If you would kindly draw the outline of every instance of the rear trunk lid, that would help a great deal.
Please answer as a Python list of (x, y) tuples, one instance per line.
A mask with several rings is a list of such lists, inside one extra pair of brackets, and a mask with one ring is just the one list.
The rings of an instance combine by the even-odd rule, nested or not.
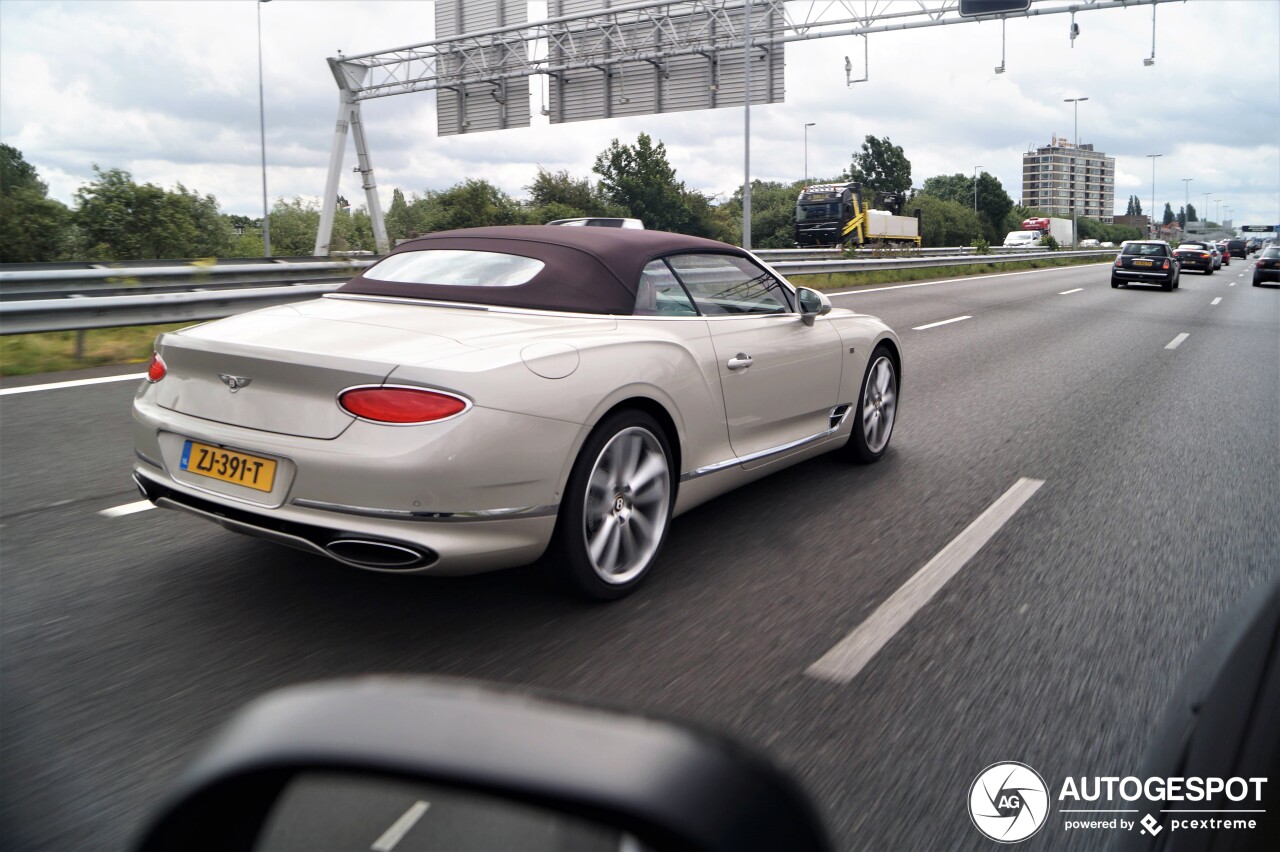
[(338, 436), (355, 419), (338, 406), (338, 392), (355, 385), (380, 384), (395, 367), (475, 351), (451, 337), (386, 316), (391, 305), (373, 306), (382, 310), (343, 312), (307, 309), (320, 302), (252, 312), (161, 337), (160, 352), (168, 370), (164, 379), (152, 387), (157, 404), (170, 410), (220, 423), (308, 438), (330, 439)]

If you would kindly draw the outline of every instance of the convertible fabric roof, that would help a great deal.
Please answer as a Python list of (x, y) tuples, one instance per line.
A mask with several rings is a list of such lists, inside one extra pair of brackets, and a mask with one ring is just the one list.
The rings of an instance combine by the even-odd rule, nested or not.
[(377, 263), (339, 288), (339, 292), (571, 312), (632, 315), (641, 272), (649, 261), (669, 254), (694, 251), (750, 256), (738, 247), (706, 239), (659, 231), (588, 227), (540, 226), (501, 226), (438, 232), (401, 244), (391, 254), (440, 249), (500, 252), (540, 260), (545, 266), (524, 285), (495, 287), (385, 281), (377, 279)]

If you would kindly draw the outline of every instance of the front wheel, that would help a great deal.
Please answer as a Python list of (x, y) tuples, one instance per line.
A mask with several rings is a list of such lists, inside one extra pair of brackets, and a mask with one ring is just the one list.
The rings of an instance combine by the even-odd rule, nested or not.
[(674, 494), (671, 452), (664, 432), (652, 417), (640, 411), (622, 411), (611, 415), (599, 424), (584, 445), (570, 475), (561, 508), (550, 565), (561, 581), (577, 592), (595, 600), (613, 600), (629, 594), (646, 576), (662, 547), (669, 525)]
[(887, 449), (896, 419), (896, 406), (898, 391), (897, 370), (888, 348), (882, 344), (873, 351), (862, 383), (858, 402), (851, 413), (855, 420), (850, 437), (844, 448), (845, 455), (857, 463), (866, 464), (878, 461)]

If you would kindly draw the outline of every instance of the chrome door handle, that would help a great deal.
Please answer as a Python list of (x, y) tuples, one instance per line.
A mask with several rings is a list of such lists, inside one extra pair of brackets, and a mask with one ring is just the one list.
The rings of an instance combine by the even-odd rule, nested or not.
[(727, 361), (727, 367), (731, 370), (738, 370), (750, 367), (753, 362), (752, 357), (744, 353), (738, 353), (735, 357), (731, 358)]

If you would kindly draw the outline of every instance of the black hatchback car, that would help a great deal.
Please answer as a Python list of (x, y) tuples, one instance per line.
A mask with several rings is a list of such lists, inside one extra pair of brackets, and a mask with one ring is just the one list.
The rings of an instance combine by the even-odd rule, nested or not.
[(1273, 245), (1265, 249), (1255, 263), (1252, 282), (1253, 286), (1260, 286), (1264, 281), (1280, 283), (1280, 246)]
[(1244, 239), (1229, 239), (1227, 242), (1227, 247), (1232, 257), (1247, 258), (1248, 254), (1248, 242)]
[(1194, 242), (1188, 242), (1179, 245), (1174, 253), (1183, 269), (1197, 269), (1206, 274), (1212, 274), (1215, 267), (1214, 250), (1208, 243)]
[(1178, 287), (1180, 267), (1180, 262), (1167, 242), (1153, 241), (1125, 241), (1113, 265), (1111, 273), (1111, 286), (1116, 289), (1122, 284), (1145, 284), (1158, 285), (1168, 292)]

